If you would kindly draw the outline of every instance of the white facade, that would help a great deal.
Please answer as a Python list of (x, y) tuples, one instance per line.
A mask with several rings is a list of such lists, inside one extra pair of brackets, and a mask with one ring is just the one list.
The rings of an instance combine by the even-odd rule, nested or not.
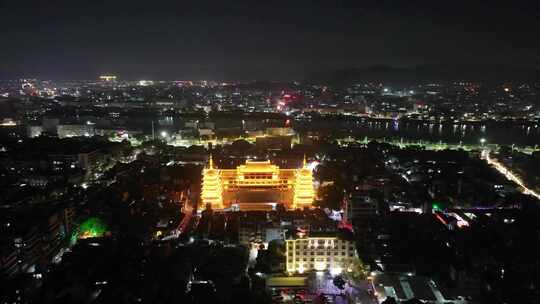
[(347, 268), (352, 258), (357, 257), (354, 242), (341, 239), (337, 237), (306, 237), (302, 238), (286, 240), (286, 268), (288, 273), (301, 273), (309, 271), (329, 271), (333, 273), (339, 273)]

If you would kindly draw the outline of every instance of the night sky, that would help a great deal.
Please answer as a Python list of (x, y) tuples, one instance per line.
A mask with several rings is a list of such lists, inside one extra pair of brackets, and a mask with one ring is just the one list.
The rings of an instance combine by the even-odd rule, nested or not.
[(0, 78), (29, 77), (60, 79), (95, 79), (98, 74), (113, 73), (124, 79), (257, 79), (280, 80), (302, 79), (310, 73), (343, 68), (383, 65), (402, 67), (426, 64), (480, 63), (540, 67), (540, 19), (537, 1), (482, 1), (491, 5), (482, 5), (477, 1), (332, 1), (261, 1), (111, 1), (63, 1), (4, 1), (0, 0)]

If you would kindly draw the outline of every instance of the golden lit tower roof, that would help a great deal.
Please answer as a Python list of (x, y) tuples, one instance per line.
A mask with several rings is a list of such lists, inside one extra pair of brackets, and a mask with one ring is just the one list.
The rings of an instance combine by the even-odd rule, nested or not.
[(288, 209), (311, 207), (314, 199), (314, 191), (312, 171), (309, 167), (305, 155), (302, 167), (295, 169), (281, 169), (267, 160), (263, 161), (249, 160), (234, 169), (220, 169), (215, 167), (212, 156), (210, 154), (207, 167), (203, 169), (203, 176), (201, 198), (203, 205), (210, 203), (214, 210), (237, 208), (247, 210), (267, 210), (269, 205), (275, 207), (276, 203), (281, 203)]
[(238, 168), (240, 172), (255, 173), (265, 173), (278, 172), (280, 168), (275, 165), (271, 164), (272, 163), (268, 160), (264, 161), (257, 161), (247, 160), (245, 164), (244, 165), (240, 165)]
[(213, 167), (213, 158), (210, 154), (209, 163), (209, 167), (203, 170), (203, 175), (201, 197), (203, 203), (206, 204), (210, 203), (213, 209), (223, 209), (222, 200), (222, 185), (221, 178), (219, 170)]
[(212, 154), (210, 154), (209, 161), (209, 169), (214, 169), (213, 166), (213, 158)]

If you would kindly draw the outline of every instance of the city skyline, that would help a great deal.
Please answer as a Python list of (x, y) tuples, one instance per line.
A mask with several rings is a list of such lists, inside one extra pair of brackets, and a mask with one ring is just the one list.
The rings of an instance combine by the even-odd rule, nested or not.
[(431, 303), (436, 304), (537, 304), (540, 297), (540, 220), (540, 74), (539, 5), (535, 2), (390, 0), (342, 1), (76, 1), (0, 1), (0, 261), (0, 303), (26, 304), (81, 303), (286, 304), (350, 303), (373, 304)]

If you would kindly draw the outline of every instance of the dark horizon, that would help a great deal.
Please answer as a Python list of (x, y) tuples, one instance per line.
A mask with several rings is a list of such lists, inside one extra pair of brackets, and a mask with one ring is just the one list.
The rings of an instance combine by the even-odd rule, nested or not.
[(136, 1), (77, 3), (62, 1), (39, 3), (5, 1), (0, 4), (0, 25), (4, 32), (0, 63), (0, 78), (95, 79), (97, 75), (109, 73), (117, 75), (122, 79), (172, 79), (257, 80), (303, 80), (313, 73), (324, 73), (342, 69), (371, 67), (381, 65), (400, 68), (436, 64), (473, 64), (514, 66), (540, 69), (540, 43), (536, 37), (540, 22), (537, 17), (538, 4), (529, 0), (509, 3), (491, 2), (489, 6), (461, 1), (443, 4), (426, 1), (409, 1), (405, 3), (370, 1), (359, 3), (348, 1), (336, 3), (298, 1), (294, 2), (250, 3), (246, 1), (218, 2), (209, 1), (152, 3)]
[(0, 82), (21, 79), (32, 79), (56, 81), (96, 81), (103, 75), (115, 75), (118, 81), (134, 81), (147, 80), (171, 82), (176, 81), (204, 81), (248, 83), (288, 83), (292, 82), (328, 84), (333, 85), (345, 85), (357, 82), (383, 82), (395, 85), (409, 85), (433, 82), (448, 83), (459, 81), (479, 82), (492, 84), (497, 83), (521, 81), (526, 82), (534, 82), (540, 80), (540, 68), (534, 68), (522, 66), (517, 66), (489, 64), (462, 64), (454, 65), (432, 64), (419, 65), (402, 67), (382, 65), (375, 65), (360, 67), (346, 67), (314, 72), (305, 71), (304, 77), (275, 79), (267, 78), (201, 78), (179, 77), (158, 78), (150, 77), (125, 77), (121, 74), (113, 73), (103, 73), (78, 78), (30, 76), (22, 76), (7, 78), (0, 78)]

